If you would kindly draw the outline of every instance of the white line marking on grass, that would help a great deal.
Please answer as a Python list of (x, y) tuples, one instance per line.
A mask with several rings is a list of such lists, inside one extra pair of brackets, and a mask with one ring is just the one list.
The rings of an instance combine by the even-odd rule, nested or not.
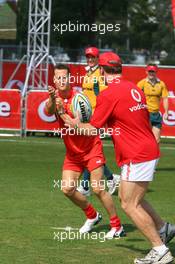
[[(175, 150), (175, 147), (172, 147), (160, 146), (161, 149), (174, 150)], [(103, 146), (106, 147), (111, 147), (114, 145), (110, 143), (103, 143)]]
[(72, 230), (78, 231), (79, 229), (80, 228), (75, 228), (68, 226), (64, 227), (51, 227), (51, 229), (62, 230), (67, 231), (71, 230), (74, 231)]
[(19, 134), (10, 134), (0, 133), (0, 136), (9, 137), (19, 137), (21, 135)]
[(0, 29), (0, 32), (12, 31), (16, 32), (16, 28), (3, 28), (5, 29)]
[(32, 143), (37, 144), (62, 144), (63, 146), (63, 142), (59, 141), (60, 140), (56, 141), (34, 141), (36, 140), (32, 141), (34, 140), (29, 141), (31, 140), (17, 139), (0, 139), (0, 142), (11, 142), (24, 143), (28, 143), (32, 144), (30, 143), (34, 144)]
[(161, 149), (174, 150), (175, 150), (175, 147), (160, 147)]
[(17, 142), (17, 140), (13, 139), (0, 139), (0, 142)]
[[(0, 139), (0, 142), (15, 142), (22, 143), (43, 144), (57, 144), (64, 145), (63, 141), (59, 139), (57, 140), (59, 141), (39, 141), (33, 140), (17, 139)], [(169, 150), (175, 150), (175, 147), (161, 146), (160, 148), (162, 149)], [(103, 146), (106, 147), (113, 147), (113, 144), (111, 143), (103, 143)]]

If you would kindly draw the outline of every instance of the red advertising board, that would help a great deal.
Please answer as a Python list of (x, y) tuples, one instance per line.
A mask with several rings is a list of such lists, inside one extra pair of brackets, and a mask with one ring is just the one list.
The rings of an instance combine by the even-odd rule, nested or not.
[[(173, 98), (169, 98), (169, 111), (168, 118), (166, 121), (164, 118), (164, 114), (163, 117), (163, 123), (161, 135), (163, 136), (167, 136), (171, 137), (169, 136), (175, 137), (175, 97), (171, 97)], [(162, 114), (164, 113), (163, 104), (161, 104), (161, 110)]]
[(46, 91), (30, 91), (27, 96), (27, 101), (26, 108), (27, 106), (26, 117), (26, 130), (33, 131), (53, 131), (53, 130), (58, 128), (58, 124), (56, 120), (55, 115), (51, 116), (49, 116), (45, 113), (44, 109), (46, 101), (48, 98), (48, 92)]
[[(52, 116), (48, 116), (44, 111), (44, 109), (45, 103), (48, 97), (48, 93), (45, 91), (46, 92), (38, 91), (32, 91), (28, 93), (27, 102), (27, 108), (26, 125), (26, 129), (28, 130), (41, 131), (50, 131), (57, 130), (58, 128), (58, 124), (56, 120), (54, 115)], [(168, 120), (164, 120), (163, 124), (162, 135), (165, 136), (174, 136), (175, 138), (175, 97), (173, 98), (169, 98), (169, 115)], [(161, 103), (161, 112), (164, 113), (163, 107)]]
[[(26, 65), (25, 63), (21, 64), (18, 70), (13, 78), (9, 83), (8, 82), (9, 80), (10, 77), (16, 68), (17, 67), (17, 63), (13, 62), (4, 62), (3, 65), (3, 71), (2, 86), (3, 88), (6, 87), (7, 83), (9, 84), (7, 88), (12, 89), (18, 89), (22, 90), (24, 85), (26, 74)], [(48, 77), (49, 79), (49, 83), (52, 84), (53, 74), (53, 67), (51, 64), (49, 67), (49, 73)], [(29, 87), (30, 85), (30, 78), (29, 80)]]
[[(158, 75), (159, 78), (165, 82), (168, 88), (170, 96), (175, 96), (175, 83), (174, 79), (175, 73), (175, 68), (167, 67), (169, 68), (159, 68)], [(145, 78), (145, 69), (144, 67), (129, 65), (124, 65), (123, 68), (123, 74), (127, 79), (132, 81), (136, 83), (142, 79)], [(24, 83), (26, 74), (26, 65), (22, 64), (13, 79), (9, 84), (9, 88), (18, 88), (22, 90), (23, 88)], [(70, 67), (72, 79), (71, 78), (72, 85), (76, 85), (81, 86), (82, 78), (79, 76), (84, 76), (85, 72), (85, 66), (83, 65), (79, 65), (69, 64)], [(4, 88), (7, 83), (9, 78), (13, 72), (16, 67), (16, 63), (3, 62), (3, 86)], [(53, 73), (53, 67), (51, 64), (49, 67), (49, 85), (52, 85)], [(29, 86), (30, 84), (30, 79), (29, 81)]]
[[(45, 103), (48, 97), (48, 91), (30, 91), (27, 96), (26, 107), (26, 131), (53, 131), (58, 129), (58, 123), (54, 115), (52, 116), (47, 115), (44, 110)], [(4, 129), (19, 130), (21, 129), (21, 93), (17, 90), (5, 90), (1, 89), (0, 92), (0, 130)], [(169, 113), (168, 120), (163, 119), (162, 136), (170, 136), (175, 137), (175, 97), (169, 97)], [(162, 115), (164, 112), (163, 106), (161, 102), (161, 109)]]
[[(12, 79), (8, 85), (8, 88), (18, 89), (22, 90), (24, 84), (26, 72), (26, 64), (22, 64), (13, 79), (13, 81)], [(3, 65), (3, 71), (2, 86), (5, 87), (10, 77), (14, 71), (17, 65), (17, 63), (13, 62), (4, 62)]]
[(0, 127), (1, 131), (3, 129), (20, 130), (21, 128), (21, 92), (18, 90), (0, 90)]

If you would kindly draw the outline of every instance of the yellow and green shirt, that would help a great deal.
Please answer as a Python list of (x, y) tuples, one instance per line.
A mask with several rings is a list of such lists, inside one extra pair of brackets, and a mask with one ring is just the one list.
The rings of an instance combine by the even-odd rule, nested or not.
[(93, 68), (93, 69), (88, 70), (84, 78), (82, 86), (83, 93), (87, 96), (90, 102), (92, 107), (92, 111), (94, 111), (96, 104), (96, 98), (101, 91), (107, 88), (107, 87), (104, 82), (104, 80), (102, 76), (100, 76), (100, 70), (98, 65), (94, 67)]
[(155, 84), (153, 84), (147, 79), (149, 78), (146, 78), (138, 82), (137, 86), (141, 89), (142, 89), (146, 97), (147, 107), (148, 105), (148, 111), (152, 113), (157, 112), (159, 112), (160, 104), (161, 97), (168, 97), (168, 90), (164, 82), (158, 79), (157, 79)]

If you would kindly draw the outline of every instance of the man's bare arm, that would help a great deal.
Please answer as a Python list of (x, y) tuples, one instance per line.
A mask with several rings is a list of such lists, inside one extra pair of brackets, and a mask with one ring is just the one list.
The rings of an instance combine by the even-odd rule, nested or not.
[(55, 89), (51, 86), (49, 86), (48, 89), (49, 95), (49, 99), (46, 104), (46, 109), (47, 113), (52, 115), (53, 114), (55, 113), (56, 109), (56, 100)]
[(74, 118), (74, 119), (70, 117), (71, 116), (64, 114), (66, 115), (62, 115), (63, 120), (64, 120), (66, 126), (70, 128), (75, 129), (77, 130), (77, 134), (82, 135), (93, 136), (91, 135), (96, 136), (98, 133), (98, 129), (97, 129), (89, 123), (84, 123), (80, 122), (80, 121), (79, 117)]
[(168, 97), (164, 97), (163, 100), (163, 105), (165, 113), (164, 114), (164, 118), (167, 119), (168, 117), (168, 107), (169, 109)]

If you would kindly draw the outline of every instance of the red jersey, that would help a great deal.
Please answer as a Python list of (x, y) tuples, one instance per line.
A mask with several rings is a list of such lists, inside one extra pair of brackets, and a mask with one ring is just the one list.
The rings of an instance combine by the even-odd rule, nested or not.
[(155, 159), (159, 157), (159, 148), (151, 129), (149, 121), (149, 114), (146, 105), (146, 101), (144, 93), (133, 83), (125, 80), (121, 77), (119, 82), (114, 81), (108, 84), (108, 88), (100, 93), (97, 99), (97, 105), (94, 113), (92, 117), (90, 122), (93, 126), (97, 128), (101, 128), (107, 123), (108, 127), (113, 132), (111, 133), (114, 145), (116, 157), (117, 162), (119, 166), (130, 163), (130, 162), (137, 163), (143, 162)]
[[(75, 130), (73, 129), (72, 128), (69, 132), (69, 128), (64, 125), (64, 121), (60, 118), (59, 119), (59, 128), (63, 138), (66, 148), (66, 155), (74, 159), (82, 160), (81, 159), (81, 157), (88, 154), (93, 148), (93, 155), (94, 155), (97, 149), (101, 148), (102, 153), (102, 143), (98, 135), (94, 137), (95, 136), (91, 136), (77, 135)], [(65, 99), (63, 98), (58, 94), (57, 93), (57, 97), (61, 98), (63, 103), (64, 109), (66, 114), (73, 118), (73, 115), (71, 111), (71, 103), (74, 96), (77, 92), (73, 90), (71, 90), (71, 92), (70, 97)]]

